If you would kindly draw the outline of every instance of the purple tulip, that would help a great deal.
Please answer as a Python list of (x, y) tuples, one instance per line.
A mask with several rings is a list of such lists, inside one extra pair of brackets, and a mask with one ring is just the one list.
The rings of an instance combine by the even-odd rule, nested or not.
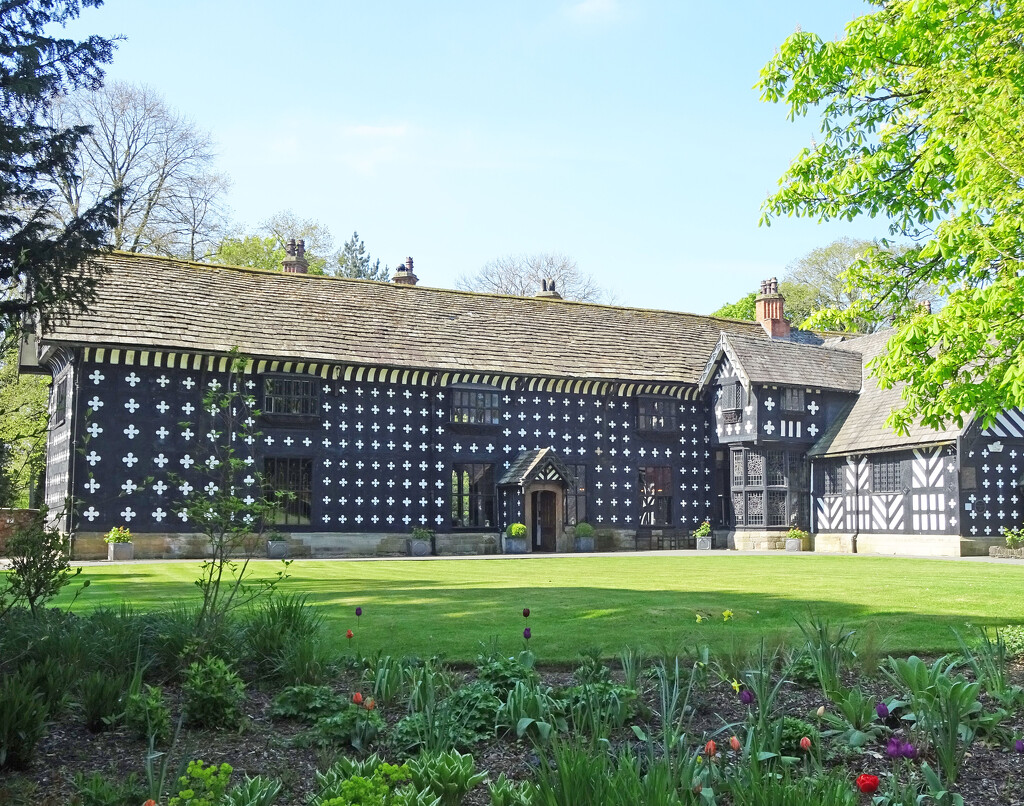
[(887, 706), (884, 702), (879, 702), (876, 706), (875, 710), (878, 717), (883, 720), (889, 718), (890, 712)]
[(742, 704), (749, 706), (753, 703), (755, 698), (753, 692), (748, 689), (743, 689), (739, 694), (739, 698)]
[(528, 627), (524, 629), (523, 634), (524, 639), (529, 640), (531, 637), (531, 629)]
[(886, 749), (886, 754), (891, 758), (896, 759), (902, 757), (903, 749), (903, 744), (897, 737), (891, 737), (888, 742)]
[(530, 616), (530, 612), (529, 608), (524, 608), (522, 612), (524, 618), (528, 618)]
[(1014, 746), (1016, 753), (1024, 753), (1024, 739), (1017, 739)]
[(357, 618), (361, 616), (362, 614), (362, 608), (360, 607), (356, 607), (355, 612), (355, 616), (356, 614)]
[(913, 760), (917, 755), (916, 749), (910, 742), (902, 743), (901, 752), (902, 757), (909, 760)]

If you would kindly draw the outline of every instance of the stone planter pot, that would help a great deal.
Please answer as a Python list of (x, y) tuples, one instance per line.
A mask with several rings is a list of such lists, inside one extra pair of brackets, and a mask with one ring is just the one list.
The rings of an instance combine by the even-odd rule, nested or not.
[(578, 553), (586, 553), (595, 551), (595, 539), (593, 535), (588, 537), (575, 537), (575, 551)]
[(797, 538), (786, 538), (785, 545), (785, 551), (790, 552), (795, 552), (810, 551), (810, 542), (809, 538), (805, 539)]
[(267, 540), (266, 545), (267, 559), (281, 560), (289, 558), (289, 545), (287, 541), (279, 540)]
[(706, 536), (696, 538), (696, 546), (697, 550), (712, 550), (714, 547), (714, 537), (710, 535)]
[(504, 541), (504, 554), (523, 554), (527, 553), (527, 538), (523, 537), (514, 538), (506, 535), (503, 539)]
[(116, 543), (108, 543), (108, 561), (130, 561), (134, 559), (134, 544), (129, 542), (127, 543), (118, 542)]

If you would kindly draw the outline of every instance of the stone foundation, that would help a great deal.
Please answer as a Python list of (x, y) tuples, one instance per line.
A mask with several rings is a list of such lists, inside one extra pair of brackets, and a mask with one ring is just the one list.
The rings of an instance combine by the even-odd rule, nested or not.
[(825, 553), (852, 553), (855, 544), (857, 554), (933, 556), (938, 557), (981, 556), (988, 554), (989, 542), (963, 538), (958, 535), (890, 533), (820, 533), (814, 537), (815, 551)]
[[(288, 555), (292, 558), (366, 557), (408, 556), (411, 534), (349, 533), (293, 533), (278, 533), (288, 546)], [(135, 559), (202, 559), (209, 554), (208, 543), (202, 534), (167, 533), (163, 534), (141, 533), (133, 536)], [(495, 533), (455, 533), (437, 535), (435, 539), (437, 555), (467, 555), (496, 554), (500, 552), (499, 534)], [(101, 560), (107, 558), (107, 545), (103, 540), (104, 533), (83, 533), (74, 536), (72, 543), (72, 558), (76, 560)], [(255, 548), (254, 557), (266, 557), (266, 534)]]
[[(788, 530), (752, 530), (716, 531), (716, 546), (724, 546), (730, 549), (746, 551), (785, 551), (786, 547)], [(813, 550), (813, 536), (809, 544), (803, 550)]]

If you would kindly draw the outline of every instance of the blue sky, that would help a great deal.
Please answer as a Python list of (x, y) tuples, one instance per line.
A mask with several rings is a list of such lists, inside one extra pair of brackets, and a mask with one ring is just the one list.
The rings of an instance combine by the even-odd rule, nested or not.
[(861, 0), (737, 0), (731, 3), (639, 0), (522, 0), (518, 2), (313, 2), (108, 0), (100, 10), (86, 10), (73, 31), (124, 36), (107, 77), (148, 84), (217, 140), (217, 166), (234, 180), (229, 201), (235, 221), (252, 225), (285, 208), (329, 226), (339, 246), (356, 229), (370, 252), (392, 266), (411, 254), (422, 284), (445, 287), (499, 255), (548, 251), (568, 253), (624, 304), (706, 313), (757, 288), (760, 279), (783, 274), (788, 262), (843, 235), (873, 237), (886, 234), (883, 220), (821, 226), (811, 220), (784, 219), (759, 228), (760, 206), (791, 160), (819, 128), (815, 118), (787, 123), (785, 107), (761, 103), (754, 88), (760, 68), (796, 26), (833, 39), (848, 21), (873, 9)]

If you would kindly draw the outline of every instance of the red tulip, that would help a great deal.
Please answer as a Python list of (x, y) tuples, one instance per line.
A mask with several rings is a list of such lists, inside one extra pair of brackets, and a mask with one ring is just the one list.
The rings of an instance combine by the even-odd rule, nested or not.
[(351, 639), (355, 636), (354, 635), (353, 631), (350, 628), (346, 633), (346, 637), (347, 639)]
[(879, 786), (879, 777), (874, 775), (866, 774), (860, 774), (856, 780), (856, 784), (861, 793), (868, 794), (872, 794), (876, 792)]
[(736, 736), (732, 736), (729, 741), (731, 749), (735, 752), (740, 752), (741, 748), (741, 744)]
[(363, 702), (363, 697), (361, 692), (355, 692), (352, 697), (352, 701), (357, 705), (361, 705)]
[(712, 757), (716, 754), (717, 750), (716, 744), (713, 740), (709, 740), (705, 746), (705, 751), (708, 756)]
[(799, 743), (802, 750), (806, 752), (810, 751), (812, 743), (809, 737), (805, 736), (801, 738)]

